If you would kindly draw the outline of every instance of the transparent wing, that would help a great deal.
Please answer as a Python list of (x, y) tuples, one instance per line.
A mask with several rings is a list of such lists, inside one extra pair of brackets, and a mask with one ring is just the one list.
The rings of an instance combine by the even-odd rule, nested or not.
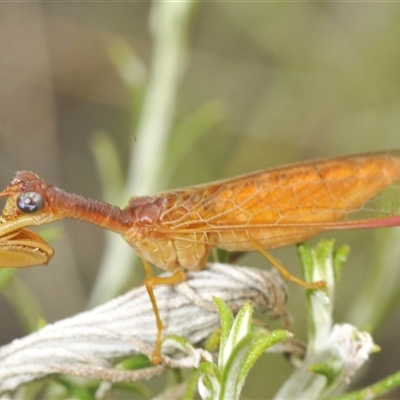
[(211, 242), (218, 246), (232, 249), (247, 250), (253, 241), (261, 242), (267, 247), (277, 247), (301, 241), (323, 230), (380, 226), (400, 224), (399, 220), (394, 218), (399, 195), (399, 189), (396, 185), (383, 193), (384, 189), (400, 181), (400, 158), (398, 152), (387, 152), (345, 157), (299, 164), (251, 174), (228, 180), (162, 194), (167, 200), (167, 205), (161, 217), (161, 222), (155, 233), (161, 237), (165, 237)]

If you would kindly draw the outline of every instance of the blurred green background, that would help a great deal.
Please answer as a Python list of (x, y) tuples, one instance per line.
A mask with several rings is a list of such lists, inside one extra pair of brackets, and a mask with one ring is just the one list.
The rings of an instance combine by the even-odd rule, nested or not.
[[(157, 190), (171, 189), (307, 159), (400, 147), (400, 3), (324, 2), (297, 3), (269, 2), (199, 2), (193, 7), (186, 40), (186, 49), (172, 122), (171, 146), (167, 152), (168, 168)], [(4, 187), (15, 170), (29, 169), (66, 190), (95, 198), (104, 198), (105, 189), (92, 150), (96, 131), (108, 132), (118, 151), (118, 158), (126, 172), (130, 163), (146, 82), (153, 64), (154, 39), (149, 28), (151, 2), (79, 3), (39, 2), (35, 3), (1, 3), (0, 8), (0, 181)], [(336, 312), (337, 320), (367, 325), (373, 322), (362, 316), (362, 305), (368, 297), (378, 310), (373, 313), (389, 317), (383, 322), (374, 317), (379, 326), (370, 326), (382, 351), (374, 356), (369, 369), (357, 386), (372, 382), (400, 368), (400, 349), (397, 332), (400, 327), (400, 311), (396, 304), (400, 257), (396, 232), (392, 231), (331, 233), (323, 235), (351, 245), (352, 253), (340, 280)], [(38, 298), (45, 317), (50, 323), (85, 309), (102, 259), (105, 244), (104, 231), (74, 220), (58, 224), (63, 234), (54, 243), (56, 254), (49, 267), (21, 271), (20, 276)], [(282, 356), (263, 357), (243, 392), (246, 398), (266, 398), (274, 393), (291, 369)], [(26, 332), (9, 301), (0, 297), (0, 342), (4, 344)], [(304, 340), (304, 291), (290, 284), (290, 305), (297, 335)], [(131, 88), (116, 66), (120, 47), (131, 54), (135, 68), (127, 72)], [(300, 275), (295, 248), (273, 252), (294, 274)], [(258, 255), (248, 255), (240, 261), (244, 264), (266, 267), (267, 263)], [(389, 269), (381, 280), (366, 277), (381, 263)], [(378, 301), (390, 291), (391, 295), (380, 312)], [(366, 287), (367, 291), (354, 308), (355, 296)], [(148, 178), (138, 168), (136, 174), (144, 183)]]

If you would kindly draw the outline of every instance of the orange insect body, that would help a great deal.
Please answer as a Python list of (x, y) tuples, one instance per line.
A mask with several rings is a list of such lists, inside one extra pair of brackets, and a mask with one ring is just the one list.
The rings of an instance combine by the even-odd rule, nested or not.
[[(194, 270), (201, 269), (205, 264), (210, 251), (213, 246), (232, 251), (257, 251), (260, 246), (267, 249), (285, 246), (303, 241), (326, 229), (341, 229), (362, 226), (362, 222), (356, 221), (337, 223), (353, 212), (362, 209), (363, 204), (393, 183), (400, 181), (400, 153), (396, 151), (351, 156), (303, 163), (254, 173), (214, 183), (165, 192), (156, 195), (132, 198), (126, 208), (122, 210), (115, 206), (68, 193), (52, 185), (48, 185), (36, 175), (30, 172), (19, 172), (11, 179), (10, 184), (0, 195), (9, 196), (0, 225), (0, 237), (27, 226), (39, 225), (63, 218), (73, 218), (88, 221), (121, 234), (136, 251), (140, 257), (163, 269), (172, 271), (179, 267)], [(37, 212), (27, 213), (20, 209), (16, 203), (23, 193), (38, 193), (43, 200), (43, 206)], [(397, 220), (386, 225), (399, 224)], [(378, 222), (370, 226), (380, 226)]]
[[(153, 362), (157, 363), (161, 361), (160, 353), (162, 324), (153, 290), (154, 285), (180, 283), (185, 277), (181, 269), (197, 270), (204, 267), (213, 246), (231, 251), (260, 251), (273, 263), (286, 278), (310, 288), (325, 288), (324, 282), (307, 284), (289, 274), (266, 250), (304, 241), (324, 230), (335, 229), (368, 228), (400, 225), (400, 216), (393, 211), (393, 198), (386, 211), (379, 202), (375, 207), (363, 205), (392, 184), (400, 181), (400, 151), (366, 154), (308, 162), (254, 173), (209, 184), (160, 193), (154, 196), (133, 197), (124, 210), (109, 204), (66, 192), (52, 185), (48, 185), (32, 172), (22, 171), (15, 174), (0, 196), (9, 196), (0, 221), (0, 267), (21, 267), (48, 263), (53, 253), (52, 248), (37, 234), (25, 228), (65, 218), (78, 219), (92, 223), (121, 234), (143, 260), (146, 271), (145, 285), (154, 309), (158, 330)], [(165, 270), (173, 272), (172, 277), (152, 277), (147, 261)], [(358, 212), (366, 214), (363, 219), (353, 215)]]
[(257, 251), (256, 243), (266, 249), (276, 248), (304, 241), (328, 227), (336, 228), (328, 223), (341, 220), (353, 211), (358, 209), (369, 199), (374, 197), (387, 186), (400, 180), (400, 159), (396, 153), (379, 153), (374, 155), (355, 156), (300, 164), (251, 174), (206, 185), (162, 193), (150, 198), (143, 204), (143, 198), (132, 199), (128, 208), (138, 214), (148, 215), (141, 207), (151, 209), (151, 215), (155, 218), (150, 218), (146, 227), (134, 225), (124, 236), (141, 257), (164, 269), (172, 270), (179, 266), (189, 269), (197, 269), (202, 268), (213, 245), (231, 251)]

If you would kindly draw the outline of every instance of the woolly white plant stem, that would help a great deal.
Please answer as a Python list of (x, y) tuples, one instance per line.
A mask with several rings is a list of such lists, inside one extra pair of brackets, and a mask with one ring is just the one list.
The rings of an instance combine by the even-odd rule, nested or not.
[[(177, 356), (171, 347), (163, 346), (164, 364), (138, 371), (126, 371), (115, 369), (113, 364), (122, 358), (141, 353), (151, 356), (157, 332), (153, 310), (144, 287), (139, 287), (101, 306), (47, 326), (40, 330), (0, 348), (0, 394), (17, 388), (23, 384), (52, 374), (61, 373), (116, 382), (147, 379), (163, 371), (167, 366), (190, 367), (196, 366), (196, 358)], [(286, 317), (285, 309), (287, 297), (286, 285), (275, 271), (269, 272), (246, 267), (236, 267), (215, 263), (209, 265), (208, 269), (193, 273), (188, 273), (187, 281), (175, 286), (156, 286), (155, 292), (161, 316), (165, 325), (164, 335), (178, 335), (183, 337), (190, 343), (195, 344), (206, 338), (219, 327), (219, 319), (211, 297), (216, 296), (227, 302), (232, 309), (237, 310), (246, 300), (251, 300), (254, 305), (266, 309), (271, 317)]]

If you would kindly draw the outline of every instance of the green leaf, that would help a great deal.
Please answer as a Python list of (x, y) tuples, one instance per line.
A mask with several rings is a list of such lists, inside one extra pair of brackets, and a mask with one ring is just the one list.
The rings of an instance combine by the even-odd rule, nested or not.
[(400, 387), (400, 371), (388, 376), (374, 384), (362, 389), (352, 392), (344, 394), (340, 396), (330, 397), (329, 400), (368, 400), (380, 397)]
[(251, 326), (253, 318), (253, 313), (254, 309), (250, 301), (247, 301), (241, 308), (239, 312), (235, 318), (229, 333), (228, 339), (225, 345), (226, 348), (233, 348), (247, 335), (251, 332)]
[(308, 369), (313, 372), (317, 374), (325, 376), (327, 380), (327, 386), (331, 385), (338, 376), (338, 371), (329, 364), (327, 363), (317, 363), (317, 364), (310, 365)]
[[(221, 317), (221, 339), (223, 336), (223, 344), (221, 344), (218, 366), (221, 376), (220, 380), (215, 370), (210, 363), (203, 365), (201, 370), (204, 375), (202, 382), (205, 388), (202, 395), (203, 399), (213, 398), (214, 399), (238, 399), (240, 395), (246, 376), (256, 361), (266, 349), (279, 342), (292, 336), (292, 334), (284, 330), (277, 330), (269, 334), (254, 333), (252, 329), (253, 311), (253, 307), (250, 301), (246, 302), (241, 308), (234, 320), (231, 311), (221, 299), (214, 298)], [(204, 370), (206, 365), (209, 371)]]
[(168, 335), (164, 338), (163, 343), (163, 345), (165, 345), (173, 347), (187, 354), (187, 347), (188, 341), (184, 338), (182, 336), (176, 335)]
[(151, 366), (148, 357), (140, 354), (126, 359), (117, 365), (117, 369), (118, 368), (126, 370), (134, 370), (144, 368)]
[(346, 263), (348, 256), (350, 252), (350, 247), (347, 245), (341, 245), (341, 246), (337, 248), (334, 252), (333, 259), (333, 265), (335, 276), (335, 280), (337, 281), (341, 270), (345, 263)]
[(204, 347), (206, 350), (211, 352), (216, 350), (217, 346), (220, 344), (221, 338), (221, 329), (219, 328), (220, 329), (216, 329), (209, 337), (205, 343)]
[(233, 400), (239, 398), (242, 386), (243, 379), (241, 379), (241, 370), (248, 353), (249, 349), (254, 338), (254, 334), (248, 334), (238, 343), (236, 345), (230, 354), (226, 362), (221, 380), (221, 391), (219, 399), (229, 399)]
[(220, 318), (221, 330), (220, 350), (219, 354), (218, 365), (221, 365), (223, 356), (225, 349), (226, 345), (233, 322), (233, 316), (232, 312), (225, 302), (220, 299), (216, 297), (213, 297), (213, 300), (217, 307)]
[(284, 330), (275, 330), (267, 335), (263, 334), (263, 335), (254, 339), (250, 347), (246, 357), (243, 363), (240, 376), (240, 380), (244, 380), (248, 374), (250, 370), (258, 359), (267, 349), (276, 344), (282, 341), (293, 337), (293, 334), (291, 332)]
[(213, 363), (208, 361), (204, 361), (200, 363), (199, 371), (201, 375), (200, 378), (201, 383), (204, 385), (204, 389), (209, 393), (200, 393), (203, 399), (207, 399), (210, 398), (214, 399), (218, 397), (221, 389), (221, 385), (220, 384), (221, 380), (221, 376), (220, 371), (217, 366)]

